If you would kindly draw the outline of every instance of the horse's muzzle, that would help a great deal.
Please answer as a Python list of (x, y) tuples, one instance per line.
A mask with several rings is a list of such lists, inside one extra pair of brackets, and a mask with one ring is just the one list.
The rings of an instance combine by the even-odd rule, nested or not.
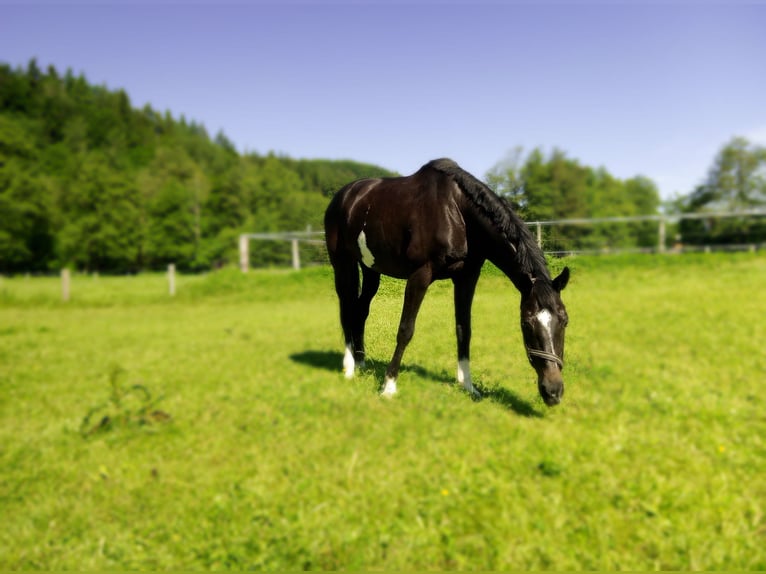
[(538, 388), (541, 396), (546, 405), (550, 407), (559, 404), (564, 394), (564, 385), (563, 380), (559, 377), (551, 379), (548, 379), (543, 376), (540, 376), (538, 382)]

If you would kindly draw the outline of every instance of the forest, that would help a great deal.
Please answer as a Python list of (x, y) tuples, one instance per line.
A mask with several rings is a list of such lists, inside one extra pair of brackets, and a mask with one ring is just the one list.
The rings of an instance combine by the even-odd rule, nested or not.
[(82, 271), (120, 273), (163, 268), (172, 261), (180, 270), (197, 271), (217, 267), (236, 260), (237, 236), (242, 232), (320, 229), (327, 198), (346, 182), (362, 177), (394, 174), (376, 166), (349, 161), (299, 160), (274, 155), (240, 154), (222, 132), (211, 138), (203, 125), (146, 107), (134, 110), (126, 92), (90, 85), (83, 76), (75, 76), (69, 71), (62, 75), (50, 67), (43, 73), (33, 60), (24, 71), (0, 65), (0, 272), (42, 272), (68, 265)]
[[(329, 197), (346, 182), (362, 177), (398, 175), (380, 167), (349, 160), (297, 159), (276, 154), (240, 153), (222, 131), (212, 137), (202, 124), (145, 106), (134, 109), (127, 92), (90, 84), (84, 76), (49, 68), (43, 72), (32, 59), (25, 68), (0, 64), (0, 273), (46, 273), (66, 266), (85, 272), (126, 273), (160, 269), (172, 262), (183, 271), (202, 271), (237, 262), (237, 236), (243, 232), (322, 230), (322, 216)], [(480, 176), (510, 201), (527, 220), (657, 214), (662, 207), (656, 184), (642, 175), (622, 181), (603, 168), (586, 167), (557, 149), (547, 154), (537, 148), (524, 155), (521, 150)], [(686, 196), (679, 197), (664, 208), (679, 211), (762, 207), (766, 193), (766, 151), (739, 138), (726, 145), (715, 160), (705, 184)], [(564, 227), (553, 241), (584, 248), (605, 244), (617, 247), (647, 246), (657, 241), (653, 225), (636, 224), (593, 228)], [(251, 255), (254, 265), (273, 263), (279, 255), (277, 247), (260, 249)], [(706, 236), (717, 232), (720, 241), (742, 231), (718, 228), (701, 230)]]

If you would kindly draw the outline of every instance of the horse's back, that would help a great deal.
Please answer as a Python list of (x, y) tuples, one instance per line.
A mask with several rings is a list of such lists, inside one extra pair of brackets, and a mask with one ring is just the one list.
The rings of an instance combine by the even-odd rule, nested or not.
[(460, 208), (460, 191), (450, 176), (426, 165), (413, 175), (401, 177), (357, 180), (345, 186), (333, 197), (325, 216), (327, 244), (332, 259), (334, 252), (345, 250), (366, 265), (382, 273), (398, 277), (406, 277), (416, 269), (430, 261), (439, 268), (463, 257), (467, 251), (465, 225)]

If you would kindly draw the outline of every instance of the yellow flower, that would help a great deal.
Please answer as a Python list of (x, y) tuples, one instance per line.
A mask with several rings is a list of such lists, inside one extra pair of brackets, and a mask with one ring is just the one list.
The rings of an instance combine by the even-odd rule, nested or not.
[(724, 453), (726, 449), (724, 445), (719, 445), (718, 448), (718, 452), (720, 453)]
[(449, 494), (449, 490), (447, 489), (442, 489), (441, 491), (441, 495), (444, 496), (448, 496)]

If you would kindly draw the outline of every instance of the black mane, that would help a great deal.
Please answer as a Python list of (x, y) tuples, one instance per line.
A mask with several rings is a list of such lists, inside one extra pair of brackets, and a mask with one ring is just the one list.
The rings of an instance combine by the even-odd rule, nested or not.
[(515, 254), (520, 270), (534, 279), (544, 279), (546, 283), (550, 283), (550, 277), (544, 255), (528, 227), (513, 210), (508, 201), (494, 193), (489, 187), (450, 159), (444, 158), (431, 161), (420, 169), (430, 168), (452, 177), (465, 195), (475, 207), (480, 216), (501, 233)]

